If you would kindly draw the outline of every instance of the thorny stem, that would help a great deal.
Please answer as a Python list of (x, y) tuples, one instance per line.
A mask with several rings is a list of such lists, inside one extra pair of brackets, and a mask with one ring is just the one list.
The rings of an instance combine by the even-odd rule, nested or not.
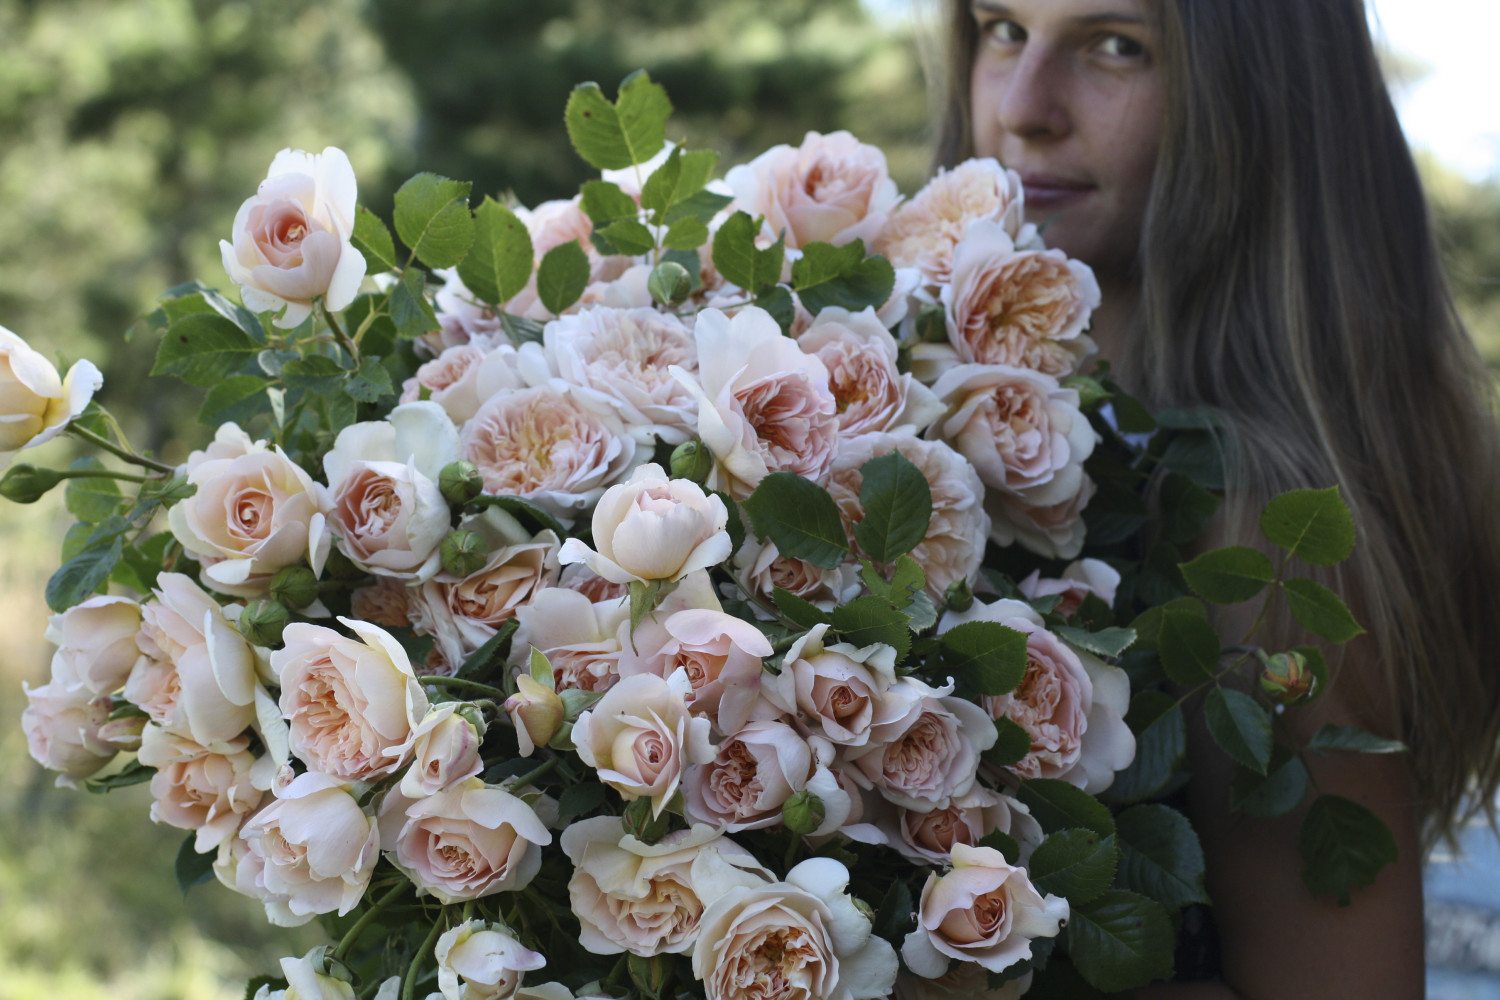
[(447, 921), (447, 910), (441, 910), (434, 922), (432, 928), (414, 955), (402, 983), (401, 1000), (413, 1000), (418, 975), (424, 958), (433, 948)]
[(374, 918), (401, 894), (407, 883), (403, 880), (396, 883), (363, 914), (338, 943), (333, 953), (333, 958), (342, 960)]

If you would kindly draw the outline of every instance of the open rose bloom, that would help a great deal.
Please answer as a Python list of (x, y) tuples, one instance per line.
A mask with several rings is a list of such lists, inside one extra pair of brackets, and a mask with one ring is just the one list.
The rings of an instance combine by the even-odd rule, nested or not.
[[(992, 159), (957, 164), (904, 198), (881, 151), (845, 132), (813, 133), (709, 177), (703, 154), (664, 143), (628, 164), (605, 154), (585, 192), (527, 206), (485, 204), (465, 257), (461, 198), (433, 201), (445, 181), (421, 177), (395, 197), (400, 269), (362, 280), (385, 244), (343, 153), (283, 151), (235, 218), (222, 255), (244, 308), (202, 291), (174, 307), (162, 367), (254, 393), (169, 463), (114, 445), (101, 459), (136, 466), (112, 515), (67, 533), (73, 563), (48, 586), (51, 675), (28, 685), (21, 722), (32, 757), (69, 784), (148, 786), (152, 821), (281, 926), (324, 918), (345, 940), (285, 961), (265, 1000), (601, 1000), (644, 995), (705, 1000), (818, 1000), (1021, 995), (1045, 979), (1051, 941), (1095, 900), (1055, 895), (1095, 809), (1080, 800), (1114, 787), (1122, 810), (1150, 801), (1151, 759), (1137, 765), (1131, 678), (1119, 663), (1146, 589), (1111, 508), (1142, 464), (1097, 412), (1112, 384), (1091, 367), (1099, 283), (1028, 220), (1020, 177)], [(0, 457), (48, 440), (81, 414), (93, 429), (98, 372), (82, 361), (66, 375), (0, 329)], [(1180, 899), (1156, 900), (1120, 857), (1129, 824), (1090, 842), (1142, 919), (1167, 926)], [(252, 352), (190, 343), (194, 324), (256, 341)], [(1049, 959), (1096, 976), (1076, 937)]]

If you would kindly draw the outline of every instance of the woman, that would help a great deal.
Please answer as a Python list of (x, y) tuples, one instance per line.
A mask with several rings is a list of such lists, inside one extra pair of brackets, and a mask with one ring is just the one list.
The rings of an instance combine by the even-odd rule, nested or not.
[(1211, 543), (1255, 544), (1255, 515), (1269, 497), (1288, 488), (1336, 483), (1354, 511), (1361, 539), (1338, 585), (1369, 632), (1349, 646), (1336, 683), (1316, 708), (1286, 716), (1307, 733), (1326, 722), (1362, 725), (1406, 740), (1409, 756), (1324, 755), (1312, 765), (1318, 789), (1351, 797), (1374, 810), (1396, 833), (1400, 858), (1345, 909), (1312, 897), (1299, 881), (1298, 815), (1265, 821), (1227, 814), (1228, 765), (1217, 752), (1197, 753), (1191, 815), (1205, 846), (1220, 941), (1221, 981), (1158, 986), (1151, 997), (1414, 997), (1423, 991), (1422, 846), (1452, 833), (1468, 803), (1492, 803), (1500, 776), (1500, 453), (1486, 374), (1454, 312), (1442, 277), (1417, 174), (1382, 79), (1360, 0), (950, 0), (948, 98), (939, 151), (940, 165), (990, 155), (1022, 173), (1031, 220), (1046, 224), (1046, 240), (1093, 265), (1105, 296), (1092, 333), (1125, 386), (1154, 406), (1215, 406), (1227, 419), (1231, 442), (1226, 504)]

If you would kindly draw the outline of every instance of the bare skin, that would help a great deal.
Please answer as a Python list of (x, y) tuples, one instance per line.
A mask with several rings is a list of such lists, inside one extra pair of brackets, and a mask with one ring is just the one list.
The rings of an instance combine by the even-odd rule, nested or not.
[[(1166, 89), (1156, 58), (1159, 47), (1147, 0), (972, 0), (982, 37), (971, 83), (976, 151), (1022, 173), (1031, 221), (1046, 224), (1046, 241), (1094, 267), (1106, 304), (1095, 316), (1091, 333), (1107, 356), (1129, 349), (1123, 341), (1138, 300), (1134, 266), (1164, 114)], [(1221, 939), (1224, 981), (1164, 984), (1136, 993), (1143, 1000), (1200, 1000), (1356, 997), (1374, 1000), (1420, 997), (1424, 991), (1421, 854), (1412, 777), (1402, 756), (1328, 754), (1309, 761), (1318, 790), (1351, 798), (1376, 812), (1395, 833), (1400, 858), (1345, 908), (1312, 896), (1301, 883), (1298, 835), (1301, 812), (1269, 821), (1229, 814), (1227, 792), (1231, 767), (1198, 726), (1190, 751), (1197, 767), (1189, 791), (1192, 820), (1203, 843)], [(1356, 639), (1329, 694), (1307, 712), (1289, 714), (1302, 741), (1326, 721), (1390, 732), (1391, 707), (1370, 703), (1368, 692), (1380, 690), (1377, 652)], [(1220, 525), (1211, 544), (1233, 544), (1251, 536)], [(1236, 643), (1243, 633), (1243, 623), (1223, 620), (1220, 631)]]

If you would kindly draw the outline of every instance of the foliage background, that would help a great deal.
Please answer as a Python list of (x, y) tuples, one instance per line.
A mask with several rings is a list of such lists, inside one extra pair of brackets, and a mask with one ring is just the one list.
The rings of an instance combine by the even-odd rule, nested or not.
[[(875, 21), (858, 0), (435, 0), (420, 5), (391, 0), (0, 0), (0, 322), (43, 350), (93, 358), (107, 374), (101, 401), (127, 420), (132, 438), (175, 460), (205, 438), (178, 386), (146, 383), (152, 347), (129, 341), (128, 330), (162, 290), (193, 277), (225, 288), (217, 243), (278, 148), (341, 146), (360, 174), (361, 200), (384, 215), (398, 183), (419, 168), (476, 181), (476, 194), (511, 191), (527, 205), (575, 188), (585, 175), (560, 126), (571, 85), (593, 78), (609, 89), (637, 65), (665, 84), (677, 107), (671, 137), (719, 148), (726, 162), (743, 161), (776, 142), (798, 142), (805, 131), (845, 128), (886, 150), (903, 191), (915, 190), (927, 168), (927, 107), (912, 33), (899, 22)], [(27, 755), (18, 724), (22, 679), (41, 684), (47, 674), (42, 587), (66, 524), (58, 492), (31, 508), (5, 505), (0, 533), (0, 805), (0, 1000), (206, 1000), (239, 996), (237, 982), (314, 943), (317, 932), (271, 930), (255, 905), (210, 883), (184, 904), (170, 872), (181, 833), (149, 823), (145, 785), (101, 798), (57, 789)], [(1500, 183), (1474, 184), (1430, 162), (1427, 171), (1455, 290), (1492, 370), (1500, 374)], [(42, 455), (63, 465), (67, 444)]]

